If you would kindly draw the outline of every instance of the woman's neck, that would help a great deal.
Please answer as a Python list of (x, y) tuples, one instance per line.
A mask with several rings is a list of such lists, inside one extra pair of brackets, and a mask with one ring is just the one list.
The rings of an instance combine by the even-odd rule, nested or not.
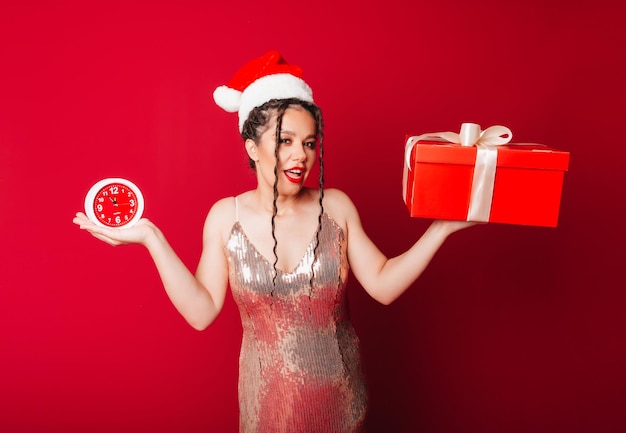
[[(300, 211), (302, 207), (308, 205), (314, 200), (311, 188), (302, 188), (296, 195), (279, 195), (276, 200), (277, 211), (279, 216), (292, 214)], [(258, 188), (254, 191), (254, 195), (257, 209), (262, 212), (273, 213), (274, 194), (272, 190)]]

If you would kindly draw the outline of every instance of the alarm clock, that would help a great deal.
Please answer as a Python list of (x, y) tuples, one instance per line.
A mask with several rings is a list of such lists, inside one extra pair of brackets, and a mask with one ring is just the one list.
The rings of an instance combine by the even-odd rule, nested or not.
[(144, 198), (139, 188), (132, 182), (123, 178), (106, 178), (95, 183), (89, 190), (86, 196), (84, 206), (87, 217), (98, 226), (112, 228), (127, 228), (132, 226), (137, 223), (143, 214), (144, 206)]

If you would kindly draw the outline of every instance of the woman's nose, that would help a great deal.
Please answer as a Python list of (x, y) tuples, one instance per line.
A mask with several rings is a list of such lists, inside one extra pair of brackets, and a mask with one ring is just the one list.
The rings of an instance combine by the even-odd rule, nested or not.
[(292, 157), (296, 160), (299, 161), (304, 161), (306, 158), (306, 154), (303, 143), (300, 143), (293, 147), (293, 153)]

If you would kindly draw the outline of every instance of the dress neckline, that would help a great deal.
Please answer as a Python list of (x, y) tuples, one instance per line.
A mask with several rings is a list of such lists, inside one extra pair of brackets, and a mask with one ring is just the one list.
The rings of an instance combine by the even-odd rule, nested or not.
[[(238, 228), (245, 240), (260, 258), (261, 257), (264, 262), (271, 267), (274, 268), (273, 261), (270, 261), (266, 256), (261, 253), (254, 243), (250, 240), (243, 227), (237, 219), (234, 223), (231, 232), (230, 237), (232, 237), (236, 228)], [(286, 271), (276, 266), (277, 273), (285, 275), (293, 275), (300, 267), (307, 256), (311, 248), (314, 248), (314, 244), (316, 237), (316, 233), (313, 233), (312, 237), (299, 260), (291, 271)], [(322, 212), (322, 230), (324, 225), (324, 220), (328, 221), (343, 237), (343, 230), (326, 212)]]

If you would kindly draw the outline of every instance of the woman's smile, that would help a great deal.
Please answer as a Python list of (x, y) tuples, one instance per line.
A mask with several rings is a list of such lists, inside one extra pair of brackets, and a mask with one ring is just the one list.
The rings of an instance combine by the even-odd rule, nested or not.
[(293, 167), (283, 171), (288, 180), (293, 183), (299, 183), (305, 178), (304, 173), (305, 175), (305, 168), (303, 167)]

